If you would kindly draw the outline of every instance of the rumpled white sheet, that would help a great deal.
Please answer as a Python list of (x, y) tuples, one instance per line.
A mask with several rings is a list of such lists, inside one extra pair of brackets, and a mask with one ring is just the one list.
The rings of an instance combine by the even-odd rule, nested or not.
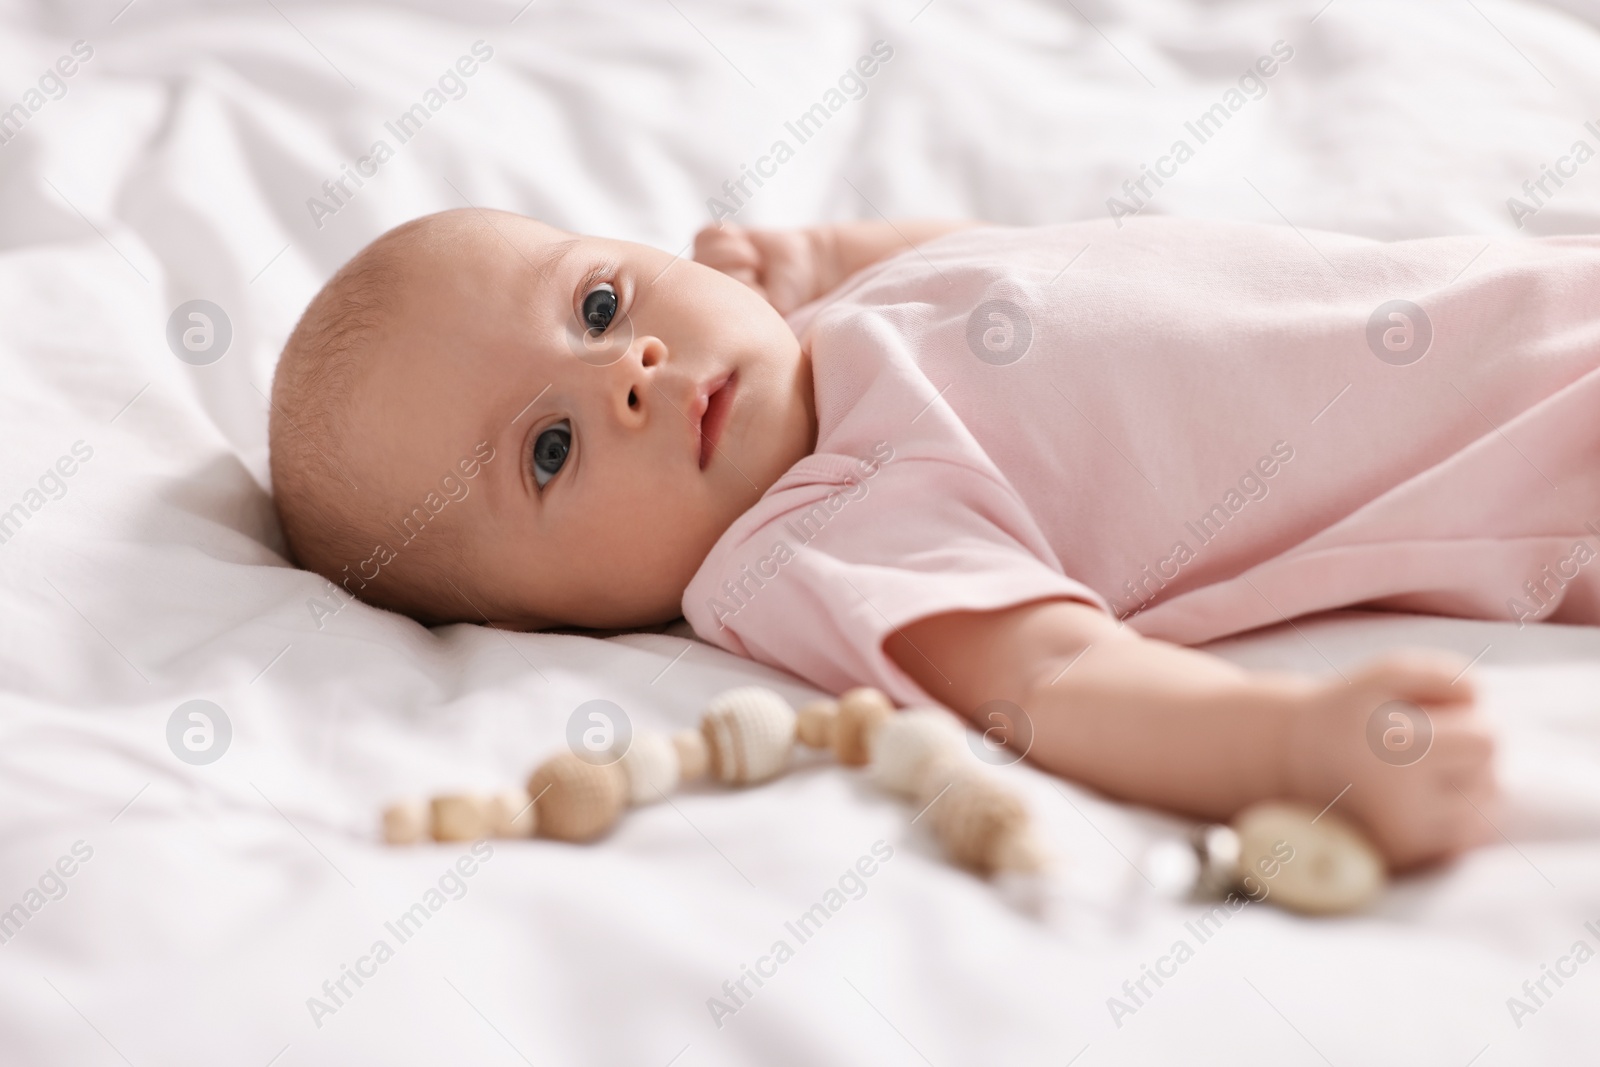
[[(798, 699), (804, 688), (697, 643), (653, 633), (603, 640), (420, 626), (356, 605), (317, 625), (307, 605), (324, 583), (284, 566), (265, 488), (265, 395), (277, 349), (317, 284), (361, 244), (403, 218), (465, 203), (521, 209), (567, 227), (684, 248), (725, 180), (738, 177), (878, 39), (895, 57), (752, 197), (738, 221), (774, 225), (868, 216), (953, 215), (1024, 224), (1092, 216), (1279, 39), (1295, 55), (1149, 208), (1390, 236), (1515, 231), (1505, 202), (1600, 119), (1600, 8), (1592, 3), (1220, 3), (1197, 0), (990, 5), (973, 0), (842, 2), (817, 11), (716, 0), (600, 5), (558, 2), (248, 5), (97, 0), (55, 8), (9, 4), (0, 41), (0, 108), (10, 108), (79, 39), (94, 53), (0, 151), (0, 510), (20, 501), (79, 440), (94, 452), (0, 549), (0, 910), (61, 885), (0, 948), (0, 1060), (7, 1064), (818, 1063), (1569, 1063), (1592, 1057), (1597, 964), (1586, 964), (1518, 1027), (1505, 1003), (1600, 921), (1600, 632), (1349, 614), (1232, 642), (1220, 651), (1250, 663), (1326, 671), (1398, 642), (1445, 644), (1472, 656), (1502, 736), (1511, 801), (1501, 844), (1397, 888), (1368, 916), (1316, 923), (1250, 907), (1118, 1027), (1106, 1001), (1169, 949), (1196, 911), (1157, 893), (1159, 851), (1184, 825), (1013, 767), (1064, 867), (1040, 921), (941, 861), (908, 811), (833, 767), (807, 769), (745, 794), (692, 793), (631, 815), (604, 845), (503, 844), (404, 945), (386, 930), (466, 849), (386, 850), (373, 842), (376, 810), (396, 793), (517, 781), (562, 740), (568, 713), (589, 698), (616, 700), (642, 729), (684, 726), (719, 688), (761, 680)], [(465, 88), (319, 228), (306, 205), (480, 39), (494, 50)], [(719, 1029), (706, 1006), (880, 839), (895, 855)], [(174, 359), (163, 336), (172, 309), (197, 297), (224, 307), (235, 335), (226, 357), (198, 368)], [(234, 738), (219, 762), (194, 768), (173, 758), (164, 735), (173, 708), (198, 697), (226, 708)], [(1587, 163), (1526, 224), (1538, 234), (1600, 230), (1600, 162)], [(383, 937), (396, 951), (320, 1025), (306, 1004)], [(93, 854), (58, 883), (44, 874), (78, 843)]]

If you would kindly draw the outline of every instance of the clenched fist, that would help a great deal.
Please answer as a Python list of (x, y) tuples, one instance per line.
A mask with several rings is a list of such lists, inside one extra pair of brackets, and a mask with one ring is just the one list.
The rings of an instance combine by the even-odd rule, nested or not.
[(725, 223), (703, 229), (695, 236), (694, 259), (744, 283), (763, 296), (781, 314), (786, 315), (824, 293), (834, 282), (826, 260), (820, 230), (771, 230), (749, 229)]

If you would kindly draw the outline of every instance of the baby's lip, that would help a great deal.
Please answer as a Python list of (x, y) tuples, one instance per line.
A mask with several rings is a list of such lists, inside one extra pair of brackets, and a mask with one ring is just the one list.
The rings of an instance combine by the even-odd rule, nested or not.
[(727, 421), (735, 390), (736, 372), (730, 372), (713, 378), (702, 384), (698, 391), (694, 411), (698, 440), (698, 465), (703, 471), (708, 466)]

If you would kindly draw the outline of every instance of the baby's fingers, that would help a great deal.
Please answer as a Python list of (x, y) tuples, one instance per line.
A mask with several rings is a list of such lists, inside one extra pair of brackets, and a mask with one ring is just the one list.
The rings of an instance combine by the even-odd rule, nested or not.
[(754, 288), (759, 288), (761, 262), (759, 252), (743, 229), (729, 224), (720, 227), (714, 226), (704, 228), (697, 233), (694, 242), (694, 259)]
[(1433, 716), (1433, 745), (1416, 769), (1430, 776), (1442, 811), (1449, 811), (1452, 834), (1446, 835), (1457, 847), (1464, 848), (1484, 843), (1497, 835), (1493, 825), (1501, 797), (1495, 765), (1496, 738), (1487, 723), (1477, 715), (1461, 711), (1444, 711)]
[(1432, 716), (1432, 745), (1424, 760), (1428, 769), (1448, 788), (1455, 788), (1472, 801), (1489, 800), (1498, 790), (1495, 764), (1496, 744), (1495, 736), (1486, 722), (1474, 715), (1449, 712)]
[(1351, 681), (1383, 699), (1400, 699), (1423, 705), (1471, 705), (1476, 695), (1473, 679), (1465, 673), (1470, 662), (1453, 653), (1430, 649), (1408, 649), (1389, 653), (1366, 664)]
[(1486, 765), (1492, 762), (1496, 746), (1495, 733), (1486, 720), (1478, 714), (1458, 708), (1431, 708), (1430, 720), (1433, 732), (1433, 748), (1443, 761), (1455, 766)]

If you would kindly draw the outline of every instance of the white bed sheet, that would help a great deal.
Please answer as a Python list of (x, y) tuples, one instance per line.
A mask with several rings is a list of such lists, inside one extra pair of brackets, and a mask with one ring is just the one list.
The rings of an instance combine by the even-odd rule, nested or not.
[[(585, 699), (616, 700), (641, 728), (683, 727), (719, 688), (760, 680), (799, 700), (805, 687), (701, 644), (660, 633), (597, 639), (420, 626), (355, 604), (318, 623), (308, 604), (326, 583), (285, 566), (265, 489), (265, 398), (276, 352), (316, 285), (371, 236), (412, 215), (468, 203), (519, 209), (575, 229), (684, 248), (722, 184), (755, 160), (878, 39), (894, 58), (752, 197), (737, 219), (765, 225), (868, 216), (951, 215), (1025, 224), (1092, 216), (1277, 40), (1295, 55), (1149, 208), (1395, 236), (1516, 231), (1505, 201), (1600, 119), (1600, 9), (1591, 3), (1126, 3), (841, 2), (811, 11), (722, 0), (635, 4), (231, 4), (98, 1), (55, 7), (7, 6), (0, 44), (0, 108), (10, 107), (78, 39), (94, 53), (0, 151), (0, 509), (9, 508), (80, 440), (94, 454), (0, 548), (0, 911), (18, 903), (59, 858), (93, 852), (0, 948), (0, 1062), (21, 1064), (822, 1063), (1577, 1063), (1593, 1056), (1598, 964), (1586, 964), (1534, 1014), (1515, 1021), (1505, 1003), (1580, 940), (1600, 945), (1600, 631), (1346, 613), (1224, 644), (1242, 662), (1327, 671), (1399, 642), (1441, 644), (1476, 657), (1511, 791), (1502, 844), (1395, 888), (1369, 915), (1316, 922), (1249, 907), (1119, 1026), (1106, 1001), (1183, 936), (1197, 910), (1152, 889), (1158, 855), (1186, 826), (1012, 767), (1063, 867), (1040, 919), (940, 861), (906, 810), (835, 767), (809, 768), (747, 793), (695, 792), (631, 815), (603, 845), (501, 844), (412, 940), (385, 931), (466, 849), (387, 850), (374, 842), (375, 812), (395, 794), (519, 781)], [(494, 50), (465, 88), (319, 228), (305, 204), (480, 39)], [(706, 1006), (879, 840), (895, 855), (720, 1028)], [(163, 339), (168, 314), (195, 297), (223, 306), (235, 332), (229, 353), (209, 367), (180, 363)], [(190, 767), (166, 748), (167, 717), (190, 698), (221, 704), (235, 733), (219, 762)], [(1557, 190), (1523, 232), (1600, 231), (1600, 161)], [(306, 1004), (382, 938), (396, 951), (319, 1025)]]

